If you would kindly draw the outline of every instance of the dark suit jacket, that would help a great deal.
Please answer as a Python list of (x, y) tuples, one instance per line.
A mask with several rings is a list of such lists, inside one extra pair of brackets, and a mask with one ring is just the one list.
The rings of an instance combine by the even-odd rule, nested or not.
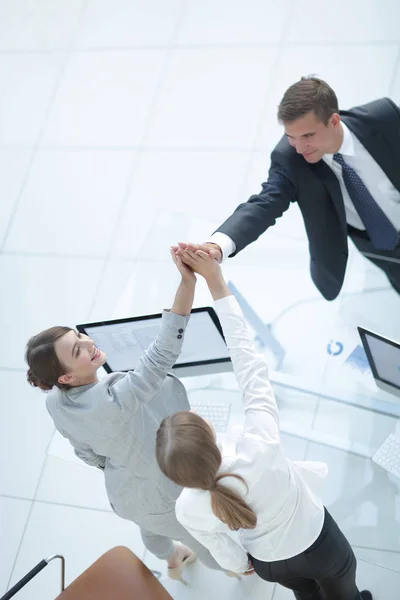
[[(251, 196), (248, 202), (241, 204), (229, 218), (217, 230), (228, 235), (236, 244), (235, 254), (257, 239), (266, 229), (275, 224), (276, 220), (289, 208), (291, 202), (298, 202), (304, 221), (309, 242), (311, 275), (315, 284), (325, 298), (331, 300), (337, 297), (343, 284), (348, 256), (347, 227), (343, 198), (338, 179), (328, 165), (322, 160), (315, 164), (309, 164), (290, 145), (285, 135), (271, 154), (271, 164), (268, 181), (262, 184), (261, 194)], [(384, 98), (350, 110), (340, 112), (341, 118), (383, 170), (396, 189), (400, 190), (400, 110), (390, 99)]]

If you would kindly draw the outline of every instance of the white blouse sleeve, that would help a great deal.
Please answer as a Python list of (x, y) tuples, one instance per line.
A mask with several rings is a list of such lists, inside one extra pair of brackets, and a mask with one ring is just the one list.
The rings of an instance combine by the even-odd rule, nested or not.
[(220, 320), (227, 345), (229, 349), (237, 382), (242, 393), (245, 410), (245, 418), (244, 435), (254, 435), (268, 443), (280, 443), (278, 411), (274, 394), (268, 376), (268, 367), (264, 356), (257, 351), (244, 319), (240, 306), (234, 296), (231, 295), (218, 300), (214, 304)]
[(238, 573), (244, 573), (248, 568), (249, 560), (246, 552), (242, 546), (232, 538), (226, 530), (227, 526), (217, 519), (217, 517), (203, 506), (199, 505), (195, 499), (191, 498), (190, 490), (185, 489), (177, 500), (175, 509), (177, 519), (196, 540), (209, 550), (211, 554), (219, 565), (224, 569)]

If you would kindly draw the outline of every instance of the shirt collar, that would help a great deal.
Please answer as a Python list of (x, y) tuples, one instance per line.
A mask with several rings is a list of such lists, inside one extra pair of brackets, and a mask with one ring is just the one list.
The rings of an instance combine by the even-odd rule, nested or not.
[[(338, 152), (339, 153), (345, 156), (354, 156), (355, 154), (354, 142), (353, 139), (352, 134), (346, 124), (342, 120), (341, 122), (343, 133), (343, 140)], [(326, 153), (322, 157), (325, 162), (330, 166), (331, 166), (333, 162), (333, 158), (334, 154)]]

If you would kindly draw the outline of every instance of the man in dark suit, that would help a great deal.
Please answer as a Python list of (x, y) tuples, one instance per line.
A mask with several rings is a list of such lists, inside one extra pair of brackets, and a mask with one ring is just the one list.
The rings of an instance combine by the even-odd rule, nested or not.
[(302, 213), (309, 242), (311, 276), (316, 286), (328, 301), (337, 298), (343, 284), (348, 256), (348, 235), (365, 256), (384, 271), (394, 289), (400, 293), (400, 110), (390, 99), (384, 98), (347, 111), (339, 111), (337, 97), (327, 83), (314, 77), (307, 77), (292, 85), (286, 92), (279, 106), (278, 119), (284, 126), (285, 134), (272, 153), (268, 180), (262, 184), (262, 191), (238, 207), (204, 245), (180, 244), (181, 248), (204, 249), (219, 260), (234, 255), (254, 241), (288, 209), (291, 202), (297, 202)]

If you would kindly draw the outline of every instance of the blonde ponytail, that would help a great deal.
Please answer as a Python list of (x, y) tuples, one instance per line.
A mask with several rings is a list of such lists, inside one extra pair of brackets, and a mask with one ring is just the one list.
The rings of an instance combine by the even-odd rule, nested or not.
[(240, 529), (255, 529), (257, 522), (257, 517), (255, 513), (238, 493), (229, 487), (219, 484), (220, 480), (225, 477), (234, 477), (242, 482), (249, 491), (247, 485), (244, 479), (239, 475), (231, 473), (224, 473), (217, 476), (213, 485), (210, 490), (211, 494), (211, 503), (212, 509), (215, 515), (232, 530), (236, 531)]
[(248, 490), (246, 482), (240, 475), (228, 473), (218, 474), (222, 460), (220, 451), (215, 442), (214, 435), (209, 425), (198, 415), (189, 411), (181, 411), (164, 419), (157, 433), (156, 446), (156, 457), (161, 471), (171, 480), (183, 487), (207, 490), (211, 493), (211, 504), (214, 514), (232, 530), (256, 528), (257, 516), (240, 495), (232, 489), (219, 483), (222, 478), (229, 476), (234, 477), (242, 482)]

